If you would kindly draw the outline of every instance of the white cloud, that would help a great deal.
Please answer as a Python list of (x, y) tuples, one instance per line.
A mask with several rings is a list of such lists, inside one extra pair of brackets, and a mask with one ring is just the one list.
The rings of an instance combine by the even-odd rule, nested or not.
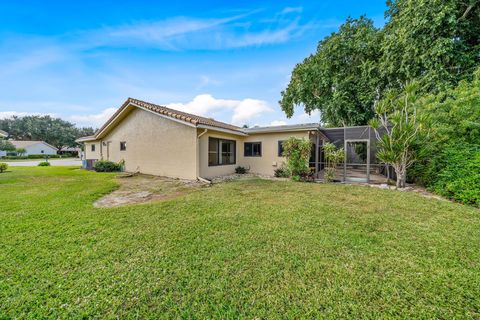
[(191, 101), (187, 103), (172, 103), (167, 105), (167, 107), (194, 114), (211, 117), (214, 112), (223, 112), (227, 111), (231, 116), (231, 123), (238, 125), (243, 125), (267, 112), (273, 112), (273, 109), (269, 107), (266, 101), (248, 98), (243, 100), (221, 99), (217, 99), (209, 94), (201, 94), (203, 95), (198, 95)]
[(272, 110), (265, 101), (253, 99), (243, 99), (235, 108), (234, 113), (232, 117), (232, 124), (242, 125), (258, 117), (262, 114), (268, 112), (273, 112), (273, 108)]
[(3, 67), (0, 71), (0, 77), (6, 77), (10, 75), (23, 72), (27, 72), (65, 59), (65, 54), (62, 50), (55, 47), (46, 47), (42, 48), (36, 49), (30, 51), (23, 55), (16, 55), (10, 59), (10, 57), (5, 58), (3, 63)]
[(97, 128), (104, 124), (115, 112), (118, 109), (114, 108), (108, 108), (97, 114), (81, 115), (73, 115), (71, 116), (66, 119), (75, 123), (79, 126), (81, 126), (92, 127)]
[(298, 122), (302, 123), (313, 122), (311, 123), (319, 122), (320, 120), (320, 111), (318, 110), (314, 110), (309, 114), (304, 112), (304, 113), (299, 115), (293, 118)]
[(271, 122), (270, 125), (271, 126), (278, 126), (287, 125), (287, 122), (282, 120), (275, 120)]
[[(176, 17), (164, 20), (146, 21), (136, 21), (129, 24), (105, 27), (98, 29), (84, 31), (76, 34), (76, 38), (72, 40), (77, 48), (88, 49), (94, 47), (110, 46), (115, 47), (133, 46), (138, 47), (150, 47), (170, 51), (195, 49), (216, 50), (282, 43), (301, 35), (311, 23), (299, 24), (302, 7), (292, 8), (287, 7), (280, 12), (272, 15), (271, 21), (259, 19), (257, 14), (255, 18), (244, 19), (258, 13), (261, 10), (256, 10), (242, 14), (221, 18)], [(278, 17), (287, 14), (294, 14), (297, 18), (282, 19)]]
[(297, 22), (293, 22), (283, 27), (277, 29), (246, 33), (242, 35), (238, 36), (231, 35), (227, 35), (222, 39), (223, 47), (232, 48), (238, 48), (252, 46), (256, 46), (282, 43), (286, 42), (290, 39), (299, 35), (304, 31), (298, 26)]
[(45, 113), (38, 113), (24, 112), (10, 111), (6, 111), (4, 112), (0, 112), (0, 119), (6, 119), (11, 118), (15, 116), (17, 117), (32, 116), (41, 116), (48, 115), (54, 117), (55, 117), (55, 114)]
[(214, 79), (208, 76), (204, 75), (203, 75), (201, 76), (200, 77), (200, 83), (197, 85), (196, 90), (199, 90), (205, 87), (212, 85), (219, 85), (221, 82)]
[(298, 13), (301, 13), (303, 11), (303, 7), (286, 7), (281, 11), (281, 14)]
[[(105, 123), (113, 114), (117, 109), (115, 108), (108, 108), (97, 114), (76, 115), (66, 116), (67, 117), (60, 116), (62, 118), (66, 120), (74, 123), (78, 126), (99, 127)], [(0, 119), (6, 119), (11, 118), (14, 116), (20, 117), (29, 116), (44, 116), (48, 115), (52, 117), (59, 117), (58, 114), (48, 113), (16, 112), (18, 111), (7, 111), (3, 112), (0, 112)]]
[(205, 30), (211, 29), (240, 19), (250, 14), (244, 14), (225, 18), (213, 19), (200, 19), (188, 17), (179, 17), (158, 21), (145, 21), (122, 26), (106, 28), (102, 30), (99, 30), (102, 36), (106, 36), (111, 39), (132, 40), (150, 42), (163, 42), (174, 37), (197, 32), (205, 32)]
[(193, 100), (187, 103), (173, 103), (167, 104), (167, 107), (178, 110), (198, 115), (204, 116), (208, 116), (212, 112), (222, 108), (231, 109), (238, 105), (239, 101), (237, 100), (217, 99), (212, 96), (213, 95), (207, 94), (196, 95)]

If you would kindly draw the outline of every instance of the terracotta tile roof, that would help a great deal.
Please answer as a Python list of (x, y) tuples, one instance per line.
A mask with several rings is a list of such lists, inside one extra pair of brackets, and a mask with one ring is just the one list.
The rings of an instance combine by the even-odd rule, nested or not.
[(237, 131), (240, 133), (244, 133), (243, 129), (239, 127), (212, 119), (199, 116), (172, 109), (162, 106), (147, 102), (132, 98), (129, 98), (125, 104), (132, 103), (136, 105), (157, 113), (173, 118), (181, 120), (187, 122), (191, 123), (197, 126), (202, 125), (210, 126), (230, 130)]
[(191, 124), (197, 127), (206, 126), (225, 130), (242, 135), (248, 135), (248, 133), (267, 132), (284, 132), (291, 131), (294, 126), (297, 130), (304, 130), (317, 129), (319, 124), (303, 124), (291, 126), (270, 127), (262, 128), (254, 128), (246, 129), (212, 119), (188, 113), (136, 99), (132, 98), (128, 98), (123, 104), (100, 129), (96, 132), (94, 136), (83, 137), (76, 140), (78, 142), (92, 141), (96, 140), (104, 135), (103, 132), (115, 119), (121, 113), (130, 105), (136, 106), (155, 113)]

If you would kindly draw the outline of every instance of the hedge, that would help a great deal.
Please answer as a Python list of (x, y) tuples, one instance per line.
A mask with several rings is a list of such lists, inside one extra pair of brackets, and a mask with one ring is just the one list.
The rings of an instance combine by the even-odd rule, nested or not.
[(428, 172), (430, 176), (430, 180), (428, 186), (431, 191), (448, 198), (462, 203), (480, 207), (480, 146), (468, 144), (462, 145), (454, 145), (448, 146), (442, 150), (440, 154), (435, 157), (430, 164)]
[(35, 159), (44, 159), (47, 155), (49, 159), (64, 158), (71, 157), (68, 155), (55, 155), (35, 154), (31, 154), (33, 155), (23, 156), (6, 156), (2, 157), (2, 159), (11, 160), (16, 160)]
[(94, 169), (97, 172), (117, 172), (122, 171), (123, 166), (121, 165), (123, 164), (115, 163), (116, 162), (101, 160), (103, 161), (99, 161), (95, 162)]

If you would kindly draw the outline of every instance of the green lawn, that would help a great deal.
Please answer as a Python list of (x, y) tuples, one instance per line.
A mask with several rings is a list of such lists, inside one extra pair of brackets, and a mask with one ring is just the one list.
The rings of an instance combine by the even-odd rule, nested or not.
[[(6, 159), (0, 158), (0, 162), (7, 163), (7, 164), (11, 162), (20, 162), (39, 161), (45, 161), (45, 158), (36, 158), (18, 159)], [(64, 157), (62, 158), (50, 158), (47, 160), (72, 160), (76, 159), (81, 160), (77, 157)]]
[(116, 187), (113, 175), (93, 173), (65, 167), (28, 168), (16, 167), (0, 176), (0, 318), (224, 318), (435, 318), (480, 318), (480, 210), (422, 197), (416, 194), (354, 186), (310, 184), (252, 179), (216, 185), (164, 202), (107, 209), (92, 208), (92, 201)]

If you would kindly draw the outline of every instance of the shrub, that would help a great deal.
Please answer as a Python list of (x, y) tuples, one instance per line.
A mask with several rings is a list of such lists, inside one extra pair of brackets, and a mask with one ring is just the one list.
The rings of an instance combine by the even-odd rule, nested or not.
[(332, 167), (325, 167), (324, 172), (324, 182), (327, 183), (332, 182), (336, 179), (335, 178), (337, 172), (336, 168)]
[(299, 175), (294, 175), (291, 177), (292, 181), (299, 182), (303, 181), (301, 180), (301, 176)]
[(302, 139), (294, 137), (289, 137), (282, 145), (284, 150), (283, 154), (287, 159), (287, 168), (289, 173), (293, 176), (299, 176), (310, 172), (309, 165), (309, 161), (311, 150), (311, 142), (306, 139)]
[(3, 157), (4, 159), (15, 160), (37, 159), (44, 159), (47, 155), (49, 159), (53, 159), (60, 158), (62, 157), (59, 155), (53, 155), (37, 154), (33, 154), (26, 156), (19, 156), (14, 153), (7, 153), (7, 156)]
[(290, 176), (290, 175), (287, 169), (283, 166), (274, 170), (274, 176), (277, 177), (282, 178), (286, 178)]
[(41, 162), (37, 165), (42, 167), (46, 166), (50, 166), (51, 165), (48, 161), (45, 161)]
[(326, 167), (324, 171), (324, 182), (332, 182), (336, 176), (337, 170), (337, 166), (344, 161), (344, 157), (345, 157), (343, 148), (337, 148), (334, 144), (330, 143), (326, 143), (323, 147), (325, 156), (326, 163)]
[(27, 152), (25, 148), (18, 148), (14, 151), (16, 151), (17, 155), (22, 156)]
[(248, 170), (247, 168), (241, 166), (237, 166), (235, 169), (235, 173), (240, 174), (246, 174)]
[(0, 163), (0, 173), (1, 173), (5, 172), (8, 168), (8, 164), (4, 163)]
[(37, 154), (32, 154), (27, 156), (28, 159), (42, 159), (46, 157), (51, 158), (61, 158), (61, 156), (56, 154), (54, 155)]
[(311, 171), (307, 173), (302, 173), (300, 176), (300, 180), (304, 182), (314, 182), (315, 180), (315, 176), (314, 172)]
[(76, 157), (77, 157), (77, 154), (70, 152), (66, 152), (58, 156), (61, 158)]
[(466, 144), (462, 145), (454, 145), (446, 147), (438, 156), (433, 159), (428, 168), (428, 174), (430, 179), (429, 184), (429, 189), (440, 195), (459, 202), (480, 207), (480, 147), (476, 145), (471, 145)]
[(103, 161), (97, 161), (94, 166), (94, 170), (97, 172), (118, 172), (122, 170), (122, 165), (111, 161), (101, 160)]

